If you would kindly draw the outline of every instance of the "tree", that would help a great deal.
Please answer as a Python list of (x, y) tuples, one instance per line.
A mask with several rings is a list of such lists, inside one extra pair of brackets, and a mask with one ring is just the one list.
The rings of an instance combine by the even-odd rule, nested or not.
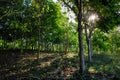
[(83, 14), (84, 16), (83, 23), (85, 30), (84, 28), (85, 32), (86, 40), (88, 52), (88, 60), (90, 64), (92, 61), (92, 36), (94, 29), (95, 31), (97, 21), (99, 20), (98, 16), (90, 6), (88, 6), (86, 7), (85, 5)]
[(111, 31), (111, 45), (112, 43), (111, 48), (111, 53), (113, 53), (117, 54), (118, 53), (119, 55), (120, 47), (120, 40), (119, 42), (120, 38), (120, 31), (119, 30), (117, 31), (118, 30), (113, 31), (115, 32)]
[(91, 5), (93, 9), (94, 7), (95, 12), (98, 14), (99, 18), (99, 22), (97, 23), (97, 27), (103, 31), (107, 32), (108, 31), (111, 29), (112, 29), (117, 25), (120, 23), (120, 18), (119, 9), (120, 5), (119, 4), (119, 0), (113, 0), (115, 1), (107, 0), (103, 1), (105, 0), (99, 0), (93, 1), (95, 0), (90, 0), (90, 7)]
[(109, 50), (110, 48), (110, 43), (109, 45), (110, 41), (110, 38), (108, 34), (104, 32), (99, 29), (96, 29), (93, 34), (93, 42), (92, 40), (94, 51), (98, 52), (96, 53), (101, 53), (101, 51), (105, 51), (104, 52)]
[[(91, 0), (89, 1), (84, 1), (84, 11), (83, 9), (84, 17), (82, 17), (86, 19), (83, 19), (83, 24), (85, 25), (86, 39), (87, 44), (88, 48), (88, 58), (90, 63), (92, 59), (91, 58), (92, 49), (91, 48), (92, 44), (91, 43), (92, 41), (91, 40), (92, 34), (95, 28), (98, 28), (102, 30), (103, 31), (107, 32), (111, 29), (112, 29), (120, 22), (119, 17), (120, 17), (118, 13), (119, 11), (118, 6), (119, 8), (119, 0), (113, 1), (105, 1), (101, 0), (100, 2), (100, 0), (96, 0), (96, 1)], [(93, 17), (91, 18), (99, 17), (97, 18), (93, 21), (88, 22), (87, 19), (89, 20), (89, 17), (87, 17), (91, 15), (93, 15)], [(99, 21), (96, 20), (99, 19)]]
[[(118, 13), (119, 11), (118, 6), (119, 8), (119, 0), (111, 1), (107, 0), (109, 1), (98, 0), (94, 1), (95, 0), (85, 0), (84, 2), (84, 6), (88, 6), (89, 5), (94, 11), (92, 12), (96, 12), (98, 15), (100, 19), (100, 20), (97, 24), (96, 26), (100, 29), (102, 29), (104, 31), (108, 31), (108, 30), (113, 28), (114, 26), (118, 24), (120, 20), (119, 20), (120, 18), (118, 17), (120, 17)], [(82, 19), (82, 1), (80, 0), (74, 0), (76, 1), (71, 0), (73, 1), (67, 0), (68, 1), (64, 0), (60, 0), (68, 7), (77, 15), (78, 21), (78, 31), (79, 47), (79, 56), (81, 60), (79, 61), (81, 61), (80, 64), (80, 69), (83, 70), (79, 72), (83, 72), (82, 71), (84, 72), (84, 60), (83, 56), (84, 54), (83, 47), (82, 34), (83, 26), (81, 25)], [(93, 30), (93, 28), (90, 32), (90, 37), (88, 37), (86, 36), (87, 41), (88, 45), (90, 42), (88, 41), (91, 40), (91, 34)], [(88, 50), (89, 50), (88, 52), (92, 50), (89, 49), (89, 45), (88, 46)], [(89, 59), (91, 60), (90, 57)]]
[[(83, 42), (83, 29), (81, 21), (82, 23), (82, 2), (84, 1), (80, 0), (74, 0), (76, 1), (70, 0), (66, 1), (64, 0), (60, 0), (69, 8), (76, 14), (78, 23), (78, 35), (79, 49), (79, 55), (78, 53), (79, 59), (79, 71), (82, 75), (85, 71), (85, 66), (84, 55)], [(72, 5), (71, 6), (71, 4), (72, 4)]]

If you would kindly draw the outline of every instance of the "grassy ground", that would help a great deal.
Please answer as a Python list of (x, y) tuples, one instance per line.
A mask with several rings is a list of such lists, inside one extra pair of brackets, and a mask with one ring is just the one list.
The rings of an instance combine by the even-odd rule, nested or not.
[[(77, 79), (82, 80), (120, 80), (116, 78), (116, 75), (119, 74), (120, 67), (119, 65), (117, 66), (119, 67), (113, 66), (117, 64), (114, 59), (112, 55), (110, 54), (94, 54), (93, 59), (93, 61), (90, 67), (86, 67), (88, 71), (88, 72), (85, 73), (87, 74), (81, 75), (78, 73), (78, 58), (77, 54), (73, 53), (64, 54), (62, 53), (39, 53), (39, 62), (37, 59), (37, 54), (34, 52), (30, 52), (22, 54), (18, 53), (14, 53), (8, 52), (9, 53), (0, 54), (0, 80), (40, 80), (38, 79), (46, 80), (54, 80), (52, 79), (59, 80), (79, 80)], [(86, 60), (86, 65), (88, 65), (87, 61)], [(114, 79), (115, 78), (117, 79)]]

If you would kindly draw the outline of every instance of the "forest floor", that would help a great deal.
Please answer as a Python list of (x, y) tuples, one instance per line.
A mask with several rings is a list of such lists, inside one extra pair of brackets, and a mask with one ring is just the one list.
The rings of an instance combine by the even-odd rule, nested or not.
[[(112, 67), (111, 64), (112, 60), (110, 56), (109, 55), (101, 54), (97, 54), (93, 56), (93, 63), (95, 64), (91, 64), (91, 65), (89, 68), (85, 67), (88, 69), (86, 74), (84, 75), (80, 75), (78, 72), (78, 64), (79, 60), (77, 54), (73, 53), (64, 54), (62, 53), (47, 53), (43, 52), (39, 53), (39, 61), (37, 58), (37, 53), (30, 51), (23, 54), (18, 53), (14, 53), (10, 51), (9, 52), (0, 54), (0, 80), (119, 80), (112, 74), (108, 74), (111, 73), (109, 69)], [(86, 64), (87, 66), (89, 65), (87, 64)]]

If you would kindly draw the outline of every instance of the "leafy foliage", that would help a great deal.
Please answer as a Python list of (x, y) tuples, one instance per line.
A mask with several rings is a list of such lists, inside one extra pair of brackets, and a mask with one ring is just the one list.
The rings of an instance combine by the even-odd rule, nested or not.
[(120, 8), (119, 1), (120, 0), (109, 1), (111, 0), (104, 0), (106, 1), (102, 0), (95, 0), (97, 1), (90, 0), (91, 3), (90, 4), (96, 11), (99, 15), (100, 21), (99, 20), (97, 27), (98, 25), (100, 29), (107, 32), (109, 30), (114, 28), (114, 26), (118, 25), (120, 22), (119, 23), (120, 19), (119, 21), (120, 17), (120, 14), (118, 13), (119, 11), (119, 6)]

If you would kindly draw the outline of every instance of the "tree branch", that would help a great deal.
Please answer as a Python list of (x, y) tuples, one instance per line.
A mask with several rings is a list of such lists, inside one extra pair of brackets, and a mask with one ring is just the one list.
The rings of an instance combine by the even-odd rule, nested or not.
[(90, 31), (89, 34), (89, 38), (91, 38), (93, 30), (96, 28), (94, 27), (93, 27), (88, 31)]
[(89, 39), (87, 31), (87, 26), (86, 28), (87, 25), (85, 23), (85, 30), (86, 36), (86, 40), (88, 43), (88, 37)]
[(68, 7), (76, 14), (75, 10), (64, 0), (62, 0), (64, 4)]

